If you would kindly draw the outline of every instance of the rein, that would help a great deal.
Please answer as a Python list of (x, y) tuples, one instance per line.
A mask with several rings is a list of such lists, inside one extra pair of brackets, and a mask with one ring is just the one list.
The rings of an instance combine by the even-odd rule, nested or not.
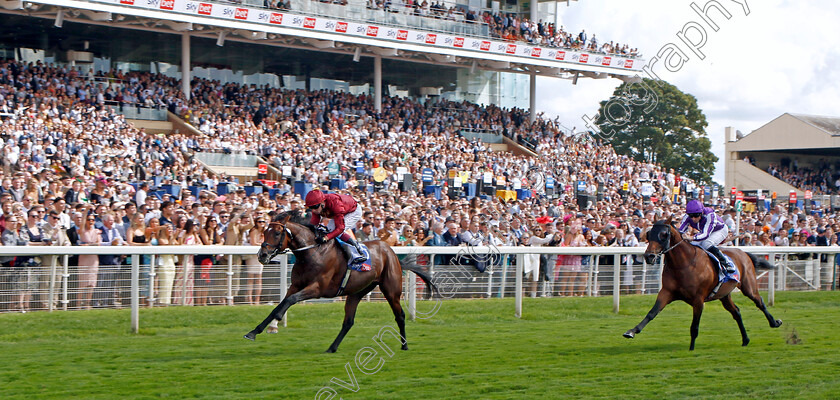
[[(270, 254), (268, 258), (269, 260), (279, 254), (286, 254), (291, 251), (293, 253), (305, 251), (314, 248), (319, 245), (316, 243), (311, 245), (302, 247), (301, 248), (293, 249), (286, 247), (283, 251), (279, 251), (279, 246), (274, 244), (274, 248)], [(290, 241), (294, 237), (292, 233), (285, 224), (278, 222), (271, 222), (268, 226), (274, 225), (278, 225), (283, 228), (284, 234), (289, 236)], [(268, 245), (268, 244), (264, 242), (261, 247), (267, 247)]]

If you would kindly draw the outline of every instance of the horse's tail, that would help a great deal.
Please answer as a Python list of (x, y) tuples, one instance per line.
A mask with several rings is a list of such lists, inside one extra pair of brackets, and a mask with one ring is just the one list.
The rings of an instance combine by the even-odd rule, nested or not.
[(767, 260), (762, 257), (759, 257), (751, 253), (746, 252), (751, 260), (756, 270), (757, 269), (762, 269), (767, 270), (774, 269), (777, 267), (771, 263)]
[(410, 254), (400, 261), (401, 269), (413, 272), (423, 280), (427, 288), (427, 297), (430, 298), (436, 293), (440, 294), (440, 292), (436, 285), (432, 282), (431, 278), (417, 263), (417, 254)]

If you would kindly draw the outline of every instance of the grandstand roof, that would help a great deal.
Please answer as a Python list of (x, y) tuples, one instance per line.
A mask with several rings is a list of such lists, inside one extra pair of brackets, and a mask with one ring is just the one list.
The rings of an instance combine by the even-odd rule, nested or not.
[[(288, 12), (282, 23), (258, 20), (258, 14), (268, 16), (264, 9), (224, 2), (216, 3), (212, 1), (203, 4), (209, 8), (216, 5), (212, 15), (181, 7), (162, 9), (157, 0), (135, 1), (38, 0), (29, 2), (17, 1), (0, 2), (0, 13), (57, 20), (88, 24), (178, 34), (189, 31), (191, 36), (215, 40), (225, 34), (228, 40), (267, 46), (302, 49), (335, 54), (353, 55), (358, 50), (364, 56), (378, 56), (382, 58), (451, 67), (474, 68), (493, 71), (527, 73), (569, 79), (586, 78), (603, 79), (613, 77), (626, 80), (637, 74), (644, 61), (640, 59), (627, 59), (622, 56), (593, 54), (567, 49), (540, 48), (528, 45), (460, 35), (414, 31), (397, 26), (338, 21), (346, 28), (348, 23), (356, 28), (354, 32), (368, 28), (369, 33), (361, 35), (342, 31), (320, 29), (320, 25), (300, 27), (294, 24), (305, 19), (325, 24), (334, 24), (337, 20), (321, 16), (309, 17), (293, 12)], [(425, 42), (415, 43), (395, 35), (411, 32), (426, 38)], [(195, 3), (186, 4), (186, 0), (173, 0), (177, 5), (196, 7)], [(247, 20), (235, 16), (234, 10), (243, 12)], [(216, 15), (216, 11), (230, 13)]]
[(802, 114), (790, 114), (791, 116), (816, 127), (824, 131), (828, 134), (834, 136), (840, 136), (840, 117), (817, 116)]
[(836, 154), (840, 146), (840, 118), (832, 117), (785, 113), (737, 141), (732, 138), (726, 143), (727, 151), (782, 151), (805, 152), (825, 152)]

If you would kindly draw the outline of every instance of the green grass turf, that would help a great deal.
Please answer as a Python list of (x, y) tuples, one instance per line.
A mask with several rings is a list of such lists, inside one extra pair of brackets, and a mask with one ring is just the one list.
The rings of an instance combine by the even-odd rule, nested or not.
[[(513, 318), (513, 299), (446, 301), (431, 319), (406, 323), (410, 349), (387, 358), (378, 373), (365, 374), (354, 364), (357, 351), (373, 344), (372, 337), (385, 325), (395, 325), (386, 303), (361, 303), (355, 325), (335, 355), (323, 353), (338, 332), (343, 314), (342, 303), (293, 306), (289, 326), (276, 335), (261, 334), (254, 343), (241, 338), (270, 311), (270, 306), (142, 309), (140, 335), (129, 333), (129, 310), (104, 310), (0, 315), (0, 399), (312, 399), (323, 386), (333, 387), (343, 399), (455, 399), (698, 398), (767, 399), (838, 398), (840, 394), (840, 292), (779, 293), (771, 312), (786, 323), (780, 329), (770, 329), (762, 314), (744, 297), (736, 294), (752, 343), (742, 349), (736, 324), (718, 302), (708, 304), (702, 318), (696, 352), (688, 352), (691, 311), (683, 302), (670, 305), (635, 339), (627, 340), (620, 335), (639, 322), (652, 304), (654, 296), (624, 296), (620, 315), (611, 313), (611, 298), (525, 299), (523, 319)], [(349, 362), (360, 388), (355, 393), (329, 381), (332, 377), (349, 382), (345, 366)], [(785, 342), (794, 327), (801, 343), (794, 346)]]

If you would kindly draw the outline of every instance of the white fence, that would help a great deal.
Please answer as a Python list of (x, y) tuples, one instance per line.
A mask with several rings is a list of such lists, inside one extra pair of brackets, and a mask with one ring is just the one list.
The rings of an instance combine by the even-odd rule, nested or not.
[[(133, 330), (138, 331), (141, 299), (149, 306), (254, 303), (278, 303), (284, 296), (290, 280), (289, 255), (277, 256), (272, 263), (263, 267), (253, 262), (258, 246), (136, 246), (58, 247), (0, 246), (0, 257), (21, 256), (39, 257), (40, 261), (9, 268), (5, 262), (0, 270), (0, 308), (18, 312), (17, 305), (32, 310), (79, 309), (93, 306), (116, 307), (131, 305)], [(614, 312), (619, 310), (621, 294), (655, 294), (660, 288), (661, 262), (649, 266), (643, 258), (644, 247), (394, 247), (395, 252), (402, 257), (417, 257), (417, 263), (427, 269), (444, 298), (481, 298), (515, 296), (515, 316), (521, 317), (523, 296), (613, 296)], [(837, 257), (840, 247), (742, 247), (745, 251), (769, 257), (778, 269), (759, 272), (759, 288), (768, 292), (768, 304), (773, 305), (775, 290), (833, 290), (837, 281)], [(417, 292), (425, 289), (414, 273), (407, 273), (404, 290), (410, 319), (415, 317)], [(80, 259), (74, 263), (70, 259), (82, 255), (129, 257), (109, 265), (101, 265), (94, 271)], [(212, 260), (209, 265), (194, 265), (194, 257)], [(256, 302), (253, 293), (259, 292), (256, 281), (261, 281), (262, 296)], [(381, 293), (375, 292), (368, 296), (369, 300), (382, 299)], [(94, 287), (84, 286), (91, 280), (96, 281)]]

